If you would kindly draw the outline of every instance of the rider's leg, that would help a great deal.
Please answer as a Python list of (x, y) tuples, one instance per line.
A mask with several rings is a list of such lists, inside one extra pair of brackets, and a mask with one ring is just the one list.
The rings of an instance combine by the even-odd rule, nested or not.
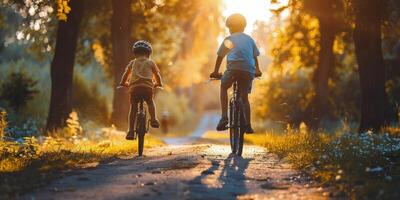
[(243, 105), (243, 109), (246, 125), (252, 124), (251, 123), (250, 105), (248, 97), (248, 92), (243, 92), (239, 95), (241, 95), (241, 97)]
[(151, 126), (155, 128), (158, 128), (160, 125), (156, 116), (156, 109), (154, 101), (151, 97), (151, 99), (149, 98), (150, 99), (146, 99), (146, 101), (148, 108), (151, 120)]
[(220, 94), (221, 112), (221, 118), (217, 126), (217, 130), (220, 131), (228, 129), (227, 124), (228, 126), (228, 120), (227, 113), (228, 115), (227, 109), (228, 111), (228, 96), (227, 92), (228, 90), (231, 86), (233, 82), (233, 79), (232, 74), (230, 71), (226, 71), (222, 77), (221, 80)]
[(221, 85), (220, 92), (220, 96), (221, 112), (221, 118), (227, 118), (228, 101), (228, 95), (227, 93), (228, 87), (224, 86), (226, 85)]
[(128, 133), (126, 137), (126, 139), (130, 140), (134, 139), (134, 134), (135, 122), (137, 111), (138, 102), (135, 100), (131, 100), (130, 111), (129, 110), (128, 125)]
[(245, 126), (244, 128), (246, 133), (254, 133), (254, 130), (252, 129), (251, 122), (251, 115), (250, 104), (248, 98), (248, 92), (246, 91), (241, 93), (241, 97), (243, 106), (243, 111), (245, 119)]
[(251, 111), (248, 94), (250, 93), (252, 85), (252, 77), (248, 74), (242, 74), (241, 79), (239, 79), (239, 87), (240, 95), (242, 102), (243, 110), (245, 121), (245, 126), (244, 128), (246, 133), (254, 133), (254, 131), (251, 126)]
[(134, 125), (136, 117), (137, 111), (137, 102), (136, 102), (130, 105), (129, 117), (129, 121), (128, 119), (129, 122), (128, 127), (129, 127), (129, 131), (134, 131)]

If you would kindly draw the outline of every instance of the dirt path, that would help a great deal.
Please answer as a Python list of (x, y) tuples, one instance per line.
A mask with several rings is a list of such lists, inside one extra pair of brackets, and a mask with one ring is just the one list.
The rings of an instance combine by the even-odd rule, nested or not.
[(309, 181), (297, 172), (292, 170), (287, 164), (279, 162), (274, 155), (268, 153), (262, 148), (254, 146), (246, 146), (243, 158), (229, 155), (230, 147), (226, 145), (194, 144), (190, 145), (174, 145), (147, 150), (144, 158), (133, 157), (120, 159), (110, 163), (100, 165), (92, 169), (80, 170), (67, 177), (54, 181), (49, 185), (23, 197), (25, 199), (150, 199), (246, 199), (324, 199), (321, 189), (310, 187)]

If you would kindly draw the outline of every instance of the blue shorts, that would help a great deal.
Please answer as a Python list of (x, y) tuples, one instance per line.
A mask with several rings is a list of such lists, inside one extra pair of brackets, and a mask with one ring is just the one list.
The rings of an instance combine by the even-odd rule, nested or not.
[(221, 79), (221, 87), (225, 88), (227, 89), (231, 87), (235, 80), (236, 81), (238, 82), (238, 87), (240, 92), (244, 92), (251, 93), (252, 86), (252, 82), (254, 78), (254, 76), (250, 73), (246, 71), (238, 70), (229, 70), (225, 71)]

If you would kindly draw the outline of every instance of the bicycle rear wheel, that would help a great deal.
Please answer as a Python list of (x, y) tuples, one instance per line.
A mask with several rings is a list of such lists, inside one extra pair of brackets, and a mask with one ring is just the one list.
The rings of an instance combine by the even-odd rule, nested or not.
[(229, 104), (229, 129), (230, 139), (231, 153), (234, 154), (236, 153), (235, 134), (235, 127), (234, 118), (234, 105), (232, 101), (232, 99)]
[[(237, 155), (240, 156), (241, 156), (243, 151), (244, 135), (244, 130), (245, 120), (244, 116), (243, 109), (239, 109), (238, 116), (239, 114), (239, 121), (238, 130), (239, 128), (238, 134), (238, 138), (237, 145), (238, 143), (237, 151)], [(241, 105), (240, 103), (239, 105)]]
[(146, 130), (146, 117), (144, 113), (139, 113), (137, 117), (137, 129), (136, 129), (138, 137), (138, 155), (142, 157), (144, 145), (144, 138)]
[(241, 109), (237, 101), (232, 104), (234, 105), (233, 108), (233, 130), (234, 150), (235, 150), (233, 153), (237, 154), (239, 149), (240, 130), (240, 115)]

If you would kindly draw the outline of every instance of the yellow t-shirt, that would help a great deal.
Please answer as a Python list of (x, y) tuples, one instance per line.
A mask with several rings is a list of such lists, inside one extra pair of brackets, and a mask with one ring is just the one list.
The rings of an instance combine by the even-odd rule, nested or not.
[(157, 66), (154, 61), (148, 58), (137, 58), (133, 60), (126, 66), (125, 73), (129, 73), (130, 74), (129, 79), (129, 85), (131, 88), (139, 86), (147, 87), (152, 88), (154, 87), (153, 76), (153, 74), (155, 74), (159, 73), (159, 70)]

